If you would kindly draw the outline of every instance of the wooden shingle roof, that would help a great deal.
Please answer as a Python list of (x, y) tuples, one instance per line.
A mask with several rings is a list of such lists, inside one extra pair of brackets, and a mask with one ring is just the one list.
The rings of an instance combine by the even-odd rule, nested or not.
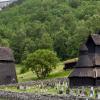
[(100, 68), (96, 68), (95, 70), (94, 68), (95, 74), (95, 76), (96, 78), (100, 77)]
[(84, 44), (80, 47), (80, 51), (88, 51), (88, 49), (86, 45)]
[(71, 73), (69, 77), (89, 77), (96, 78), (100, 77), (100, 68), (78, 68), (76, 69)]
[(14, 59), (13, 54), (11, 49), (6, 47), (0, 47), (0, 61), (14, 61)]
[(98, 34), (95, 34), (91, 35), (91, 36), (95, 44), (96, 45), (100, 45), (100, 35)]
[(95, 74), (93, 70), (93, 68), (78, 68), (74, 70), (69, 77), (90, 77), (95, 78)]
[(77, 62), (76, 69), (77, 67), (81, 68), (85, 68), (93, 66), (93, 63), (89, 56), (90, 55), (80, 55), (79, 57), (79, 61)]

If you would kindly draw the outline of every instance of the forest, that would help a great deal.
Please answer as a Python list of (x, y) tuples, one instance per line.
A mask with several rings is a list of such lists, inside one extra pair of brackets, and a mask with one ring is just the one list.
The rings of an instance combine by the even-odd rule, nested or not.
[(78, 51), (80, 46), (87, 38), (89, 34), (92, 34), (97, 32), (100, 28), (100, 1), (90, 0), (24, 0), (18, 1), (20, 2), (11, 5), (0, 12), (0, 45), (12, 48), (16, 61), (16, 63), (22, 63), (26, 58), (28, 54), (34, 52), (39, 49), (49, 49), (55, 51), (60, 59), (60, 60), (64, 60), (78, 56)]

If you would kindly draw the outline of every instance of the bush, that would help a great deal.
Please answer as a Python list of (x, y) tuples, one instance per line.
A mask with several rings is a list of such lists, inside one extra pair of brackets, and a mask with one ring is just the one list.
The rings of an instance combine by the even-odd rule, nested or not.
[(38, 78), (44, 78), (48, 76), (51, 71), (55, 68), (57, 63), (58, 63), (59, 59), (57, 57), (56, 53), (53, 52), (53, 51), (45, 49), (41, 49), (39, 50), (38, 50), (33, 53), (29, 54), (26, 60), (25, 64), (27, 69), (31, 69), (32, 72), (35, 72)]

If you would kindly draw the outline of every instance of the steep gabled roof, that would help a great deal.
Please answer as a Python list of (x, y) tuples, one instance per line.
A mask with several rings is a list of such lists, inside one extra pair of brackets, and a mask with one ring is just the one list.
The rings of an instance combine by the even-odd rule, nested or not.
[(100, 35), (98, 34), (95, 34), (91, 35), (91, 36), (95, 45), (100, 45)]
[(88, 51), (88, 49), (86, 45), (84, 43), (82, 46), (81, 44), (80, 51)]
[(14, 61), (14, 59), (13, 54), (11, 49), (6, 47), (0, 47), (0, 61)]

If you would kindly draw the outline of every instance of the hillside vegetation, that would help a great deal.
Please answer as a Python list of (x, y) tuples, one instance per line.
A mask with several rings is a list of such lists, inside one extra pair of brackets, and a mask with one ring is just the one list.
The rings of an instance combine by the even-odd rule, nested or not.
[[(47, 79), (58, 78), (62, 78), (70, 76), (68, 75), (74, 70), (70, 69), (66, 71), (63, 70), (63, 66), (64, 68), (63, 63), (59, 63), (56, 67), (56, 69), (55, 69), (49, 74), (50, 75), (45, 78), (40, 78), (43, 79)], [(24, 73), (20, 73), (21, 67), (25, 67), (22, 65), (16, 65), (17, 77), (19, 82), (23, 82), (35, 80), (39, 80), (38, 79), (35, 73), (31, 73), (33, 72), (30, 70)]]
[(59, 58), (63, 59), (62, 60), (73, 57), (77, 57), (78, 51), (80, 44), (82, 44), (89, 34), (89, 33), (93, 33), (100, 29), (100, 1), (88, 0), (24, 0), (19, 3), (13, 5), (7, 8), (0, 12), (0, 45), (3, 46), (7, 46), (12, 48), (13, 49), (16, 60), (17, 63), (21, 63), (22, 61), (26, 59), (27, 55), (28, 54), (37, 50), (38, 49), (48, 49), (56, 51)]

